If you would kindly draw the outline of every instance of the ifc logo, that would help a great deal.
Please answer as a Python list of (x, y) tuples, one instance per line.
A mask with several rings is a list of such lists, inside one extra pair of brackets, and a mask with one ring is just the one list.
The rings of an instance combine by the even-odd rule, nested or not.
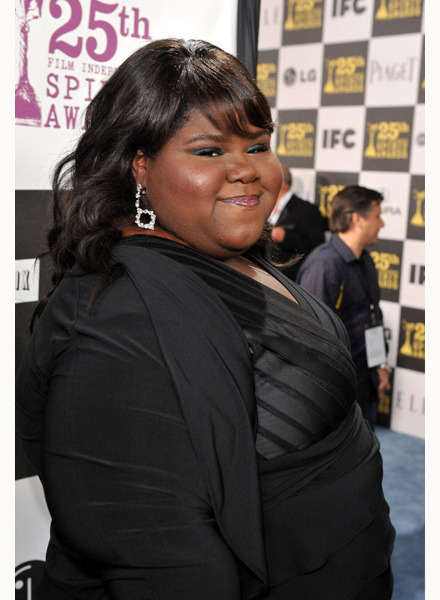
[(284, 81), (286, 85), (290, 86), (294, 84), (296, 80), (297, 74), (296, 76), (296, 72), (293, 68), (289, 68), (285, 70), (284, 75)]
[(16, 567), (15, 576), (15, 600), (31, 600), (34, 598), (34, 594), (42, 576), (45, 562), (38, 560), (33, 560), (22, 564)]

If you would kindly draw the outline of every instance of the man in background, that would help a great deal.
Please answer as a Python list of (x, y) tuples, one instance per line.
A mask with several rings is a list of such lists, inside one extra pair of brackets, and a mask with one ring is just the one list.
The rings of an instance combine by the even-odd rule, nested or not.
[(389, 379), (389, 369), (386, 359), (386, 345), (383, 333), (382, 311), (379, 307), (380, 293), (377, 272), (373, 261), (366, 247), (377, 243), (379, 231), (384, 225), (381, 215), (381, 203), (384, 197), (377, 191), (355, 185), (346, 187), (335, 195), (332, 202), (329, 219), (330, 229), (333, 233), (331, 239), (314, 250), (300, 266), (297, 282), (331, 307), (341, 318), (347, 330), (351, 346), (351, 350), (357, 373), (357, 398), (366, 419), (374, 430), (376, 420), (378, 400), (385, 393)]
[[(292, 176), (290, 170), (282, 163), (283, 175), (283, 181), (276, 204), (268, 220), (273, 226), (272, 233), (272, 239), (277, 245), (279, 262), (286, 262), (296, 254), (307, 255), (317, 246), (325, 241), (325, 224), (319, 210), (315, 205), (296, 196), (292, 190)], [(300, 261), (282, 270), (291, 280), (295, 280), (299, 267)]]

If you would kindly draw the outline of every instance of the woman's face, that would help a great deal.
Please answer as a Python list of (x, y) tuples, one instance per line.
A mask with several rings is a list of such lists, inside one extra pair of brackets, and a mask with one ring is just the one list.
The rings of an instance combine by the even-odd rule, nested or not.
[(190, 246), (218, 259), (226, 259), (245, 251), (259, 239), (263, 226), (275, 203), (282, 179), (281, 165), (270, 147), (270, 131), (247, 125), (252, 138), (246, 138), (221, 132), (199, 111), (194, 111), (183, 127), (170, 139), (154, 159), (143, 158), (145, 169), (143, 173), (136, 169), (136, 157), (133, 165), (139, 182), (139, 175), (143, 175), (141, 181), (147, 191), (148, 204), (153, 209), (162, 228)]

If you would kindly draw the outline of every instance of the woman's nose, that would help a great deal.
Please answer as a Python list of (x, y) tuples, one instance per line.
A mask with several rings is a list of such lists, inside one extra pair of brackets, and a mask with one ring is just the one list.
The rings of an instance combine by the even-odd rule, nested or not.
[(259, 172), (255, 164), (255, 156), (242, 153), (237, 153), (232, 156), (228, 167), (227, 178), (228, 182), (233, 183), (237, 182), (248, 183), (259, 180), (260, 176)]

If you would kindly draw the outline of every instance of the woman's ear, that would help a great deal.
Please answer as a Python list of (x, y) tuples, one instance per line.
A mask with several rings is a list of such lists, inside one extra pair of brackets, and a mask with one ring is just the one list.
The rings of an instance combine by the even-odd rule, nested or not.
[(132, 166), (134, 178), (135, 178), (136, 184), (142, 183), (143, 180), (146, 174), (146, 157), (144, 153), (140, 150), (138, 150), (135, 155), (132, 162)]

